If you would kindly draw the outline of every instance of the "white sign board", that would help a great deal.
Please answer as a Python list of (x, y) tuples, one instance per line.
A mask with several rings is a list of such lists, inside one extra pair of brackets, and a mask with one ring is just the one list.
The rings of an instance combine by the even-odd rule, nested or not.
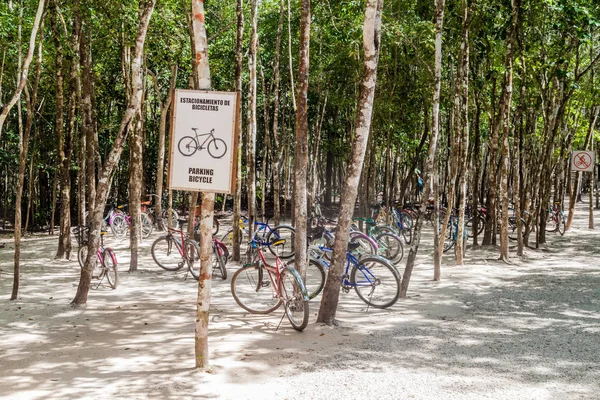
[(232, 193), (235, 186), (235, 165), (237, 150), (236, 119), (238, 103), (238, 97), (236, 92), (225, 92), (190, 90), (176, 90), (175, 95), (170, 143), (169, 184), (170, 189), (219, 193)]
[(593, 151), (573, 151), (572, 156), (572, 160), (571, 164), (573, 170), (578, 171), (593, 171), (594, 167), (594, 159), (595, 159)]

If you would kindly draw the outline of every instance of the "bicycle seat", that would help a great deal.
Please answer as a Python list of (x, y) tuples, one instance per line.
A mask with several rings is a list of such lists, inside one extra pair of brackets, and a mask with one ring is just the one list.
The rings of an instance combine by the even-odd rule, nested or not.
[(109, 231), (101, 230), (100, 234), (102, 235), (106, 235), (108, 232)]
[(148, 201), (144, 201), (139, 204), (144, 205), (148, 206), (151, 205), (152, 202), (150, 200)]
[(360, 247), (360, 243), (354, 242), (350, 242), (347, 247), (347, 251), (351, 252), (355, 250)]
[(276, 240), (270, 245), (275, 246), (280, 246), (285, 244), (286, 240), (287, 239), (280, 239)]

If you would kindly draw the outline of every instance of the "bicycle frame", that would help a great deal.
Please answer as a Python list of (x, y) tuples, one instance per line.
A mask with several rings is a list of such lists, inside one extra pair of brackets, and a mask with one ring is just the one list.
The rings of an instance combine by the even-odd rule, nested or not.
[[(362, 286), (371, 286), (375, 281), (375, 277), (365, 265), (361, 270), (360, 260), (349, 251), (346, 251), (346, 264), (344, 273), (341, 284), (344, 288), (348, 288)], [(363, 274), (363, 276), (368, 280), (363, 284), (351, 283), (349, 279), (350, 274), (349, 274), (351, 266), (358, 268)], [(322, 252), (332, 253), (334, 249), (323, 246), (309, 246), (309, 250), (314, 250), (318, 249)], [(330, 268), (330, 263), (325, 259), (319, 256), (315, 258), (311, 256), (312, 259), (320, 263), (329, 270)]]
[[(214, 129), (213, 129), (208, 133), (203, 134), (199, 134), (197, 133), (197, 129), (193, 128), (195, 137), (196, 144), (198, 149), (202, 149), (204, 145), (205, 144), (210, 140), (214, 140)], [(208, 136), (201, 145), (199, 139), (199, 138), (204, 136)]]

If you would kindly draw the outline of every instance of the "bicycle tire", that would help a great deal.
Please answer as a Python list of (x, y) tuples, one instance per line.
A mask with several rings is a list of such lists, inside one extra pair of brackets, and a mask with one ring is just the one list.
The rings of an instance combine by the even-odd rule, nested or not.
[(184, 136), (178, 143), (178, 149), (181, 154), (185, 156), (192, 156), (197, 150), (198, 142), (197, 144), (196, 139), (190, 136)]
[[(394, 266), (381, 257), (377, 256), (368, 256), (359, 259), (357, 264), (352, 267), (350, 278), (350, 283), (354, 288), (359, 298), (369, 306), (382, 309), (387, 308), (396, 303), (400, 295), (400, 277), (398, 272)], [(376, 290), (384, 300), (378, 301), (374, 301), (373, 296)], [(384, 278), (386, 285), (384, 290), (382, 286)]]
[(219, 138), (214, 138), (208, 143), (207, 148), (208, 152), (213, 158), (218, 159), (222, 158), (226, 153), (227, 151), (227, 146), (224, 140), (223, 140)]
[(564, 236), (566, 228), (566, 224), (564, 216), (562, 212), (558, 214), (558, 231), (561, 236)]
[(172, 236), (161, 236), (154, 241), (151, 247), (152, 258), (158, 266), (168, 271), (176, 271), (181, 269), (184, 264), (181, 254), (179, 250), (180, 245)]
[[(78, 250), (77, 256), (80, 267), (82, 269), (84, 268), (87, 255), (88, 251), (88, 247), (86, 243), (86, 245), (80, 247)], [(93, 265), (92, 276), (93, 278), (100, 279), (102, 276), (102, 270), (98, 264), (98, 258), (93, 256), (92, 261)]]
[(102, 254), (104, 274), (106, 275), (108, 282), (112, 289), (116, 289), (119, 282), (116, 256), (115, 255), (111, 248), (106, 248)]
[(213, 264), (214, 265), (213, 270), (213, 276), (215, 270), (218, 269), (220, 275), (223, 280), (227, 280), (227, 272), (226, 265), (228, 257), (228, 251), (226, 247), (223, 243), (219, 242), (215, 242), (213, 245), (213, 253), (214, 257)]
[[(278, 256), (282, 259), (289, 259), (295, 255), (295, 228), (289, 225), (278, 225), (268, 232), (266, 239), (268, 250), (274, 255)], [(283, 238), (285, 242), (281, 244), (278, 241)]]
[(219, 230), (219, 228), (220, 224), (218, 219), (214, 216), (213, 215), (213, 220), (212, 235), (214, 236), (218, 234)]
[[(168, 210), (163, 210), (162, 213), (161, 217), (162, 231), (167, 232), (168, 224)], [(173, 209), (171, 209), (172, 213), (171, 224), (172, 222), (172, 228), (175, 229), (179, 229), (179, 217), (177, 212)]]
[[(307, 293), (309, 300), (312, 300), (320, 294), (324, 287), (326, 276), (325, 268), (323, 264), (314, 258), (309, 258), (307, 266), (305, 273), (305, 277), (303, 280)], [(294, 264), (294, 260), (290, 260), (286, 265), (292, 267)]]
[(307, 326), (309, 319), (309, 306), (306, 294), (306, 289), (302, 280), (297, 271), (290, 267), (286, 267), (281, 271), (280, 280), (280, 288), (286, 316), (294, 329), (298, 331), (303, 331)]
[(195, 280), (199, 280), (200, 272), (200, 251), (199, 246), (196, 241), (188, 238), (184, 241), (186, 261), (187, 266), (189, 271)]
[(153, 230), (153, 225), (152, 221), (148, 215), (142, 211), (141, 216), (141, 234), (144, 239), (149, 237)]
[(413, 219), (411, 215), (408, 212), (404, 211), (400, 211), (400, 217), (402, 221), (402, 224), (405, 229), (411, 230), (413, 226)]
[(111, 230), (114, 236), (118, 238), (124, 238), (129, 228), (129, 225), (124, 214), (114, 215), (111, 226)]
[(475, 218), (477, 219), (477, 234), (479, 235), (483, 232), (485, 225), (485, 219), (481, 216), (478, 216), (469, 218), (465, 224), (468, 233), (468, 237), (471, 238), (474, 236), (473, 231), (474, 233), (473, 227)]
[(231, 290), (233, 298), (240, 307), (252, 314), (267, 314), (272, 312), (281, 306), (282, 302), (278, 296), (268, 275), (268, 272), (258, 263), (247, 264), (235, 272), (231, 281)]
[(454, 233), (454, 226), (451, 220), (446, 230), (443, 247), (443, 252), (447, 252), (449, 250), (455, 245), (456, 241), (456, 239)]
[[(508, 235), (509, 239), (513, 240), (517, 240), (517, 229), (518, 227), (516, 221), (516, 217), (509, 217), (508, 220)], [(526, 233), (526, 224), (525, 220), (521, 217), (522, 233), (523, 237), (525, 237)]]
[(546, 221), (545, 231), (550, 233), (558, 230), (559, 223), (558, 222), (558, 216), (553, 212), (549, 212)]
[(394, 263), (400, 262), (403, 258), (404, 253), (404, 249), (402, 243), (402, 239), (398, 236), (392, 233), (384, 232), (376, 237), (376, 241), (379, 247), (377, 254), (381, 256), (391, 262)]
[(363, 233), (359, 231), (355, 231), (349, 233), (349, 243), (358, 243), (360, 246), (354, 250), (353, 249), (353, 254), (357, 255), (357, 258), (368, 255), (376, 255), (378, 250), (374, 244), (373, 240)]
[[(222, 235), (220, 239), (222, 243), (224, 243), (227, 248), (228, 248), (228, 253), (230, 254), (232, 253), (229, 249), (233, 247), (233, 228), (230, 228), (226, 233)], [(245, 241), (248, 242), (247, 238), (248, 234), (245, 230), (240, 228), (240, 237), (243, 243)]]

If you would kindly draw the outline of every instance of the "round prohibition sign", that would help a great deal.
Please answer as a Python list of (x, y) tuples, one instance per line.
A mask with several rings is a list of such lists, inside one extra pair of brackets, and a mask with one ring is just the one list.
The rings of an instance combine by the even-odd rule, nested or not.
[(574, 165), (577, 169), (584, 170), (588, 168), (592, 165), (592, 159), (588, 154), (584, 152), (579, 152), (581, 153), (575, 153), (574, 156)]

